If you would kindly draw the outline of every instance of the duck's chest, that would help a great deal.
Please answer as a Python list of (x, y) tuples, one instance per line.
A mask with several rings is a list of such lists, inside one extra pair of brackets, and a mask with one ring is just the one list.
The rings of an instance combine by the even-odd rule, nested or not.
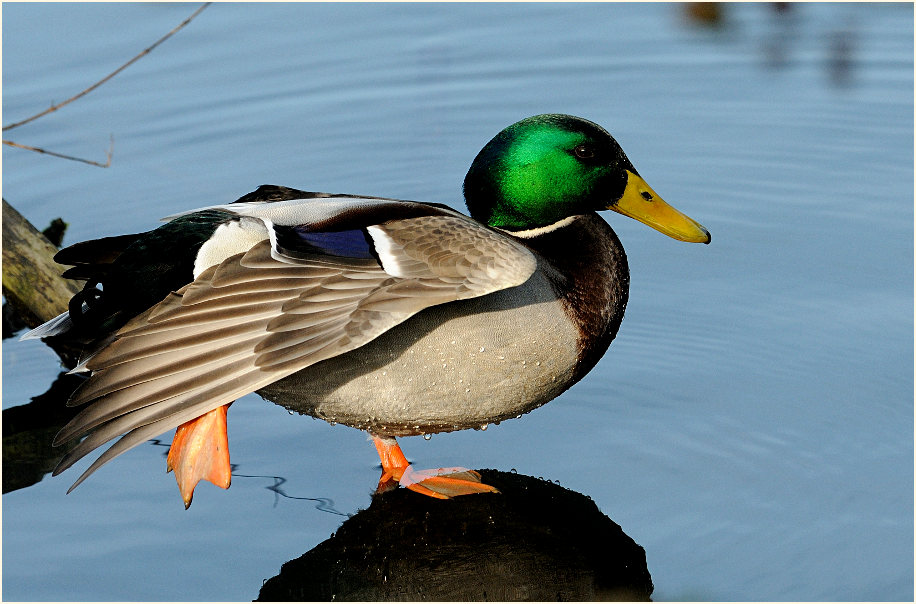
[(477, 299), (429, 308), (364, 346), (339, 357), (316, 364), (260, 391), (265, 397), (298, 412), (382, 434), (408, 435), (484, 427), (489, 423), (519, 415), (554, 398), (571, 384), (579, 358), (578, 333), (543, 276), (537, 273), (527, 284)]

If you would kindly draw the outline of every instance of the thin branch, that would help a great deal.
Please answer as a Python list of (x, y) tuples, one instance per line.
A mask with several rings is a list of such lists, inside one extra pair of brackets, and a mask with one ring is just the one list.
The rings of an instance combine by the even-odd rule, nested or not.
[[(150, 52), (163, 42), (188, 24), (211, 3), (207, 1), (192, 14), (168, 33), (111, 73), (76, 95), (58, 104), (53, 104), (47, 109), (23, 120), (2, 127), (3, 132), (25, 124), (57, 110), (89, 93), (103, 84), (132, 64)], [(12, 145), (71, 159), (75, 159), (96, 165), (101, 165), (94, 162), (65, 156), (20, 145)], [(13, 144), (4, 140), (4, 144)]]
[(104, 164), (99, 162), (49, 151), (38, 147), (34, 147), (17, 143), (6, 139), (2, 140), (2, 143), (9, 146), (28, 150), (56, 157), (81, 162), (99, 167), (106, 168), (110, 166), (113, 152), (113, 136), (107, 154), (107, 159)]

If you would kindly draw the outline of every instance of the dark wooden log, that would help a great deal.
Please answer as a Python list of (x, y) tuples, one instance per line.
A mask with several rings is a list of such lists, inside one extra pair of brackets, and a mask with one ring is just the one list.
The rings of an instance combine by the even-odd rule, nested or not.
[(537, 478), (492, 470), (480, 470), (484, 482), (500, 489), (500, 494), (471, 495), (443, 501), (401, 489), (374, 496), (371, 506), (350, 518), (328, 539), (300, 557), (284, 564), (278, 576), (268, 579), (261, 588), (258, 601), (544, 601), (649, 600), (654, 587), (646, 563), (645, 551), (586, 496)]

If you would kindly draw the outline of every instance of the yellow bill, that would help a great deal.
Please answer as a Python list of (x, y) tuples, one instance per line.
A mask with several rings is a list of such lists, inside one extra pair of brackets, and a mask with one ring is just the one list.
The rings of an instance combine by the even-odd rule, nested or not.
[(618, 201), (607, 208), (639, 221), (677, 240), (688, 242), (710, 243), (711, 238), (709, 232), (697, 222), (666, 203), (639, 175), (627, 170), (628, 181), (624, 193)]

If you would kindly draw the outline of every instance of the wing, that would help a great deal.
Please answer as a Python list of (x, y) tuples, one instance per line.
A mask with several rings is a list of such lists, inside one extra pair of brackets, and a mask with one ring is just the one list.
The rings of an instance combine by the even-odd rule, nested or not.
[[(90, 434), (57, 465), (55, 476), (112, 438), (122, 436), (81, 475), (71, 490), (98, 468), (130, 448), (231, 401), (318, 362), (354, 350), (429, 306), (479, 296), (524, 283), (537, 267), (533, 254), (519, 242), (452, 211), (388, 221), (346, 231), (321, 232), (307, 225), (281, 225), (262, 217), (267, 235), (243, 251), (196, 272), (196, 279), (125, 325), (115, 335), (113, 341), (81, 366), (93, 373), (68, 404), (89, 405), (61, 430), (55, 439), (56, 445)], [(376, 215), (379, 209), (372, 204), (365, 215)]]

